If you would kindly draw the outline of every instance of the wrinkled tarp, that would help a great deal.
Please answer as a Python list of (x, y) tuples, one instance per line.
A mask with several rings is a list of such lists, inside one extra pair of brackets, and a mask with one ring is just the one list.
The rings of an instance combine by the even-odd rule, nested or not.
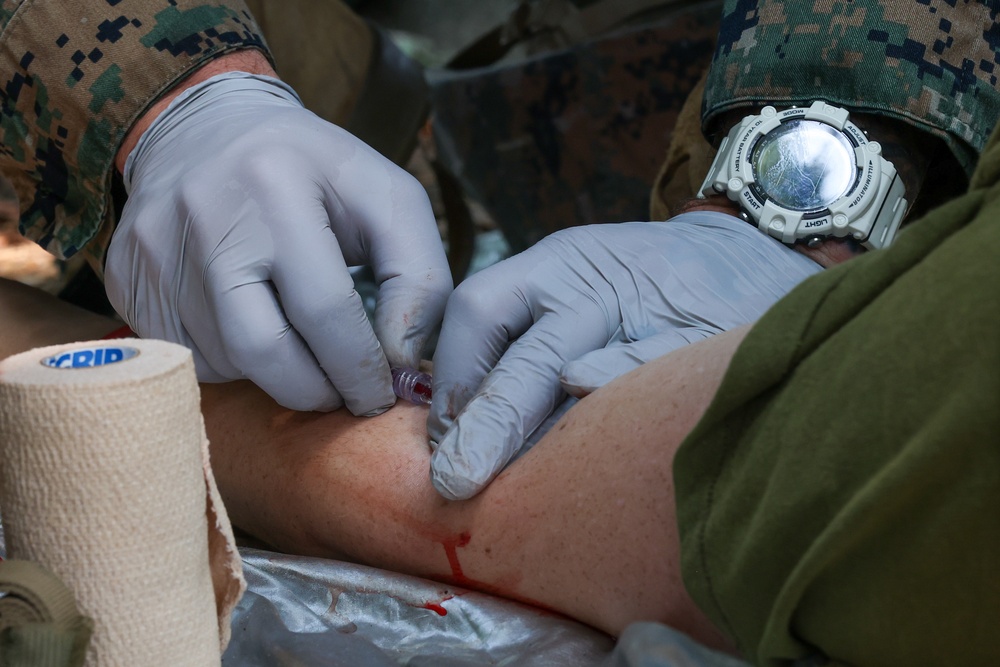
[(337, 561), (281, 555), (265, 551), (241, 549), (249, 589), (236, 610), (233, 621), (233, 641), (222, 662), (228, 667), (259, 667), (278, 665), (382, 666), (549, 665), (598, 665), (614, 646), (611, 638), (586, 626), (554, 614), (506, 600), (431, 581)]
[[(603, 633), (559, 615), (500, 598), (397, 573), (332, 560), (285, 555), (257, 549), (240, 548), (248, 588), (232, 617), (232, 640), (222, 659), (224, 667), (474, 667), (489, 665), (525, 667), (561, 666), (582, 667), (748, 667), (748, 664), (704, 648), (681, 633), (655, 623), (636, 623), (628, 628), (617, 643)], [(0, 524), (0, 558), (7, 557)]]

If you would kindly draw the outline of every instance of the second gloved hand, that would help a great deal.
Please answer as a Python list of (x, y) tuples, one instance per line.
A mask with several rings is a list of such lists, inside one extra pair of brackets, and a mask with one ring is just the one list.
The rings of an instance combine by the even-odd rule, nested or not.
[[(192, 349), (199, 380), (208, 381), (249, 378), (287, 408), (327, 411), (345, 405), (355, 414), (374, 414), (394, 403), (389, 365), (416, 366), (427, 338), (438, 324), (453, 283), (426, 192), (413, 178), (354, 137), (304, 109), (293, 91), (277, 79), (240, 73), (219, 75), (182, 93), (145, 131), (123, 170), (129, 197), (106, 258), (106, 285), (112, 305), (137, 334), (177, 342)], [(379, 289), (373, 330), (347, 267), (366, 264), (372, 266)]]
[(819, 265), (735, 217), (718, 212), (690, 212), (666, 222), (604, 224), (571, 228), (555, 233), (524, 252), (464, 280), (449, 300), (434, 362), (434, 395), (428, 427), (432, 444), (431, 475), (433, 484), (446, 498), (463, 499), (477, 494), (511, 460), (531, 433), (564, 400), (563, 387), (580, 396), (639, 365), (686, 344), (754, 320), (804, 278), (822, 269)]

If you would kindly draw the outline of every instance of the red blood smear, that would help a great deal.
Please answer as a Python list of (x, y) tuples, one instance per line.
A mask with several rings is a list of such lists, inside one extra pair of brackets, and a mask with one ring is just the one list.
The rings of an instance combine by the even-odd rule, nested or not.
[(434, 603), (426, 603), (423, 607), (435, 612), (440, 616), (446, 616), (447, 612), (442, 605)]
[(448, 581), (456, 585), (476, 591), (516, 600), (535, 607), (543, 611), (559, 616), (564, 616), (562, 613), (538, 601), (494, 585), (468, 578), (464, 574), (457, 555), (457, 548), (466, 546), (471, 540), (471, 535), (464, 531), (456, 538), (438, 540), (444, 547), (451, 571), (451, 575), (431, 575), (431, 578), (441, 581)]
[(442, 541), (450, 567), (452, 571), (452, 575), (457, 583), (461, 585), (468, 581), (464, 575), (457, 555), (457, 548), (466, 546), (471, 541), (471, 534), (464, 532), (459, 535), (457, 539), (451, 539)]

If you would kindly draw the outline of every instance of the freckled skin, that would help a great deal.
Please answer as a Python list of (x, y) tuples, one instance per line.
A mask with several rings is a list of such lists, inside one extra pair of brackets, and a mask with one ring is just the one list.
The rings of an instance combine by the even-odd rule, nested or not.
[(711, 645), (728, 650), (727, 642), (692, 603), (681, 583), (671, 467), (674, 450), (708, 405), (742, 330), (712, 338), (644, 366), (580, 401), (538, 445), (507, 469), (481, 495), (462, 503), (443, 500), (431, 487), (428, 476), (430, 451), (426, 443), (426, 408), (402, 403), (379, 417), (358, 420), (344, 413), (290, 415), (248, 383), (204, 386), (203, 403), (218, 482), (234, 524), (283, 551), (350, 560), (520, 600), (576, 618), (613, 635), (635, 620), (663, 621)]

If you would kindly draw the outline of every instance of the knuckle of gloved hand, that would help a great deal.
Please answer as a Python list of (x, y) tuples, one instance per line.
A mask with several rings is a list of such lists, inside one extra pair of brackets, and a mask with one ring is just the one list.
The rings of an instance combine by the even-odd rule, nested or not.
[(571, 244), (585, 233), (585, 228), (568, 227), (554, 232), (543, 238), (540, 244), (548, 245), (567, 244)]
[[(358, 211), (368, 211), (364, 217), (364, 234), (369, 240), (406, 253), (406, 264), (411, 267), (423, 259), (432, 257), (436, 260), (442, 256), (437, 247), (439, 237), (436, 221), (426, 189), (410, 174), (390, 162), (386, 167), (389, 178), (385, 184), (384, 197), (381, 201), (365, 202), (357, 206)], [(343, 193), (346, 197), (369, 196), (365, 193), (349, 190)]]
[[(585, 248), (601, 243), (601, 239), (606, 235), (608, 224), (596, 224), (594, 225), (586, 225), (566, 228), (558, 231), (542, 240), (548, 241), (552, 244), (558, 246), (558, 250), (553, 248), (553, 252), (580, 252)], [(628, 223), (614, 223), (619, 227)]]
[(211, 177), (215, 172), (203, 172), (199, 170), (194, 170), (183, 178), (172, 184), (173, 199), (172, 204), (175, 208), (175, 216), (182, 218), (192, 218), (202, 209), (221, 195), (218, 181)]
[(472, 322), (489, 322), (495, 319), (497, 311), (496, 297), (497, 277), (487, 275), (488, 270), (473, 275), (461, 282), (448, 299), (445, 315), (445, 321)]
[(240, 331), (239, 333), (229, 330), (217, 332), (217, 343), (221, 349), (221, 353), (246, 377), (250, 369), (276, 365), (283, 361), (287, 363), (291, 361), (279, 341), (278, 337)]
[(446, 260), (445, 266), (439, 268), (435, 267), (429, 271), (421, 287), (435, 300), (443, 301), (449, 297), (454, 288), (454, 282)]
[(409, 210), (416, 206), (422, 206), (427, 205), (429, 211), (430, 200), (427, 191), (414, 176), (402, 168), (392, 165), (392, 195), (394, 202), (401, 204)]
[(133, 196), (127, 203), (123, 210), (122, 217), (114, 231), (108, 252), (107, 263), (112, 270), (121, 265), (128, 265), (131, 261), (130, 253), (145, 253), (163, 243), (161, 239), (165, 231), (150, 222), (155, 218), (162, 219), (155, 207), (149, 203), (149, 197)]
[(261, 150), (250, 154), (241, 156), (238, 162), (234, 163), (235, 172), (229, 184), (244, 187), (268, 182), (269, 175), (273, 174), (276, 164), (282, 163), (280, 151), (269, 151)]
[(253, 146), (253, 150), (241, 151), (238, 161), (234, 163), (237, 167), (240, 178), (247, 182), (261, 184), (269, 183), (289, 165), (301, 164), (306, 155), (296, 147), (274, 140), (273, 134), (260, 138), (260, 145)]
[[(443, 311), (448, 297), (452, 294), (454, 286), (450, 271), (446, 266), (442, 269), (432, 267), (420, 272), (395, 278), (391, 285), (383, 283), (383, 293), (380, 299), (385, 301), (387, 306), (392, 303), (394, 312), (405, 311), (413, 315), (407, 315), (407, 320), (414, 321), (433, 318), (429, 316), (435, 313), (439, 316)], [(425, 314), (429, 317), (419, 317)]]

